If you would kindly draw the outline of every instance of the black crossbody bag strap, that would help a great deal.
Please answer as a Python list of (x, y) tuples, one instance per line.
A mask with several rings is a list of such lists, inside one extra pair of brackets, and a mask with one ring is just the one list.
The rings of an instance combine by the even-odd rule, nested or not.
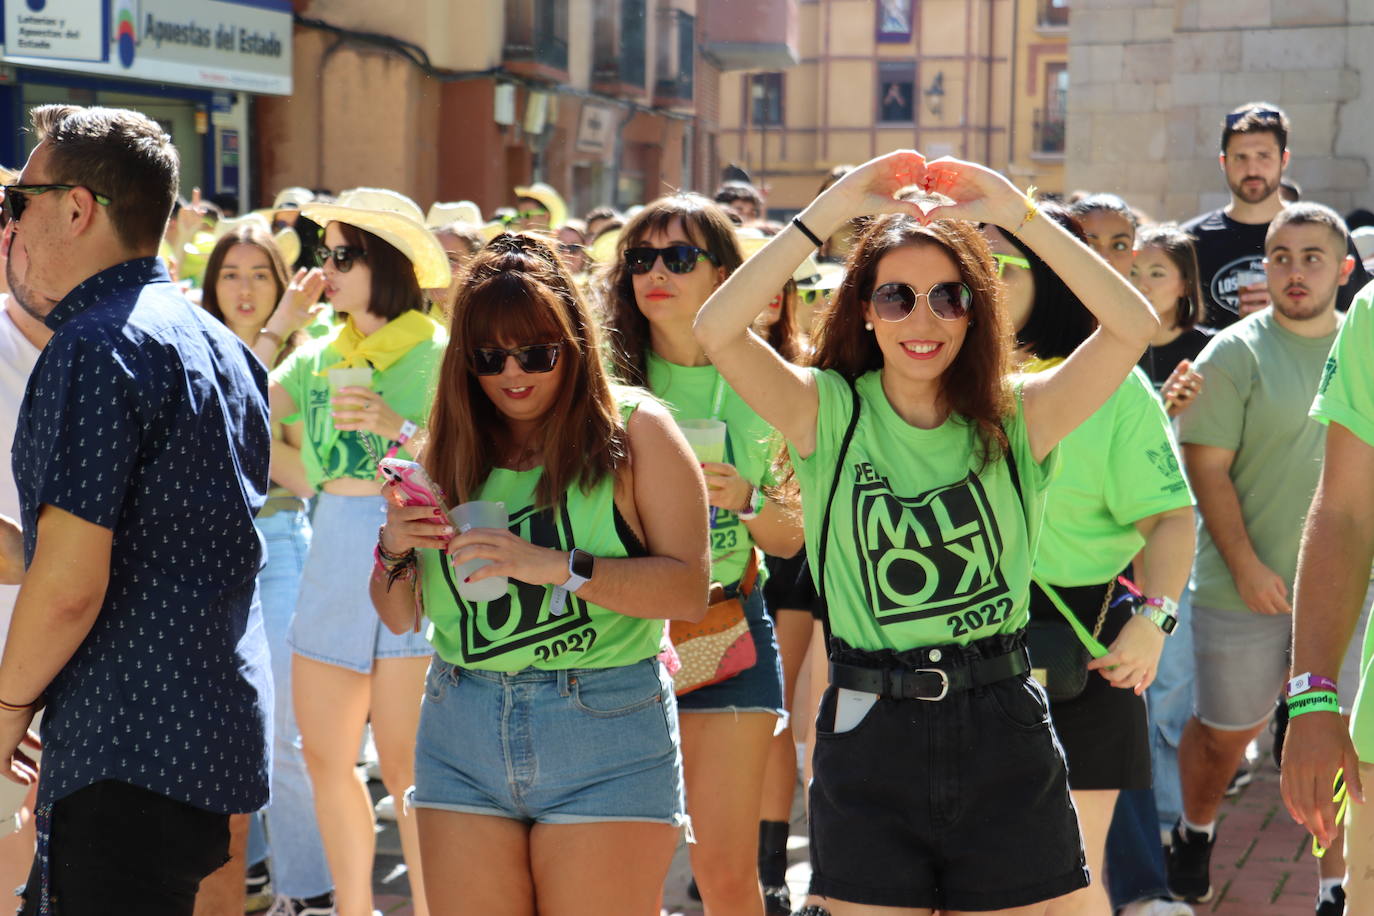
[(1030, 524), (1028, 510), (1021, 484), (1010, 436), (1006, 429), (1005, 424), (1001, 424), (1003, 432), (1007, 439), (1007, 446), (1004, 456), (1007, 463), (1012, 485), (1016, 492), (1023, 511), (1023, 517), (1029, 536)]
[(859, 417), (861, 402), (853, 379), (846, 378), (851, 393), (852, 405), (852, 415), (842, 439), (824, 512), (820, 536), (818, 564), (815, 568), (815, 576), (818, 588), (818, 597), (825, 609), (822, 620), (827, 658), (831, 653), (831, 644), (832, 640), (828, 604), (825, 591), (825, 562), (830, 529), (831, 510), (843, 470), (845, 457), (856, 428)]

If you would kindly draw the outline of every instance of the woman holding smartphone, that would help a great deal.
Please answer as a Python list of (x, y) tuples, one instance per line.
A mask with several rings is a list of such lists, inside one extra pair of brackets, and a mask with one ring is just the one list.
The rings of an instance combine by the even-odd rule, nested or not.
[[(1135, 290), (1003, 177), (977, 164), (899, 151), (861, 165), (830, 188), (710, 298), (696, 320), (696, 336), (721, 373), (787, 440), (807, 511), (807, 544), (828, 609), (832, 642), (832, 680), (818, 716), (811, 799), (813, 889), (837, 916), (890, 908), (908, 914), (979, 912), (1042, 913), (1046, 901), (1085, 886), (1088, 878), (1061, 752), (1051, 730), (1044, 693), (1030, 677), (1023, 639), (1036, 537), (1059, 441), (1106, 400), (1136, 362), (1158, 323)], [(1022, 380), (1009, 377), (1010, 331), (993, 260), (976, 224), (998, 225), (1027, 242), (1090, 306), (1102, 326), (1059, 368)], [(763, 292), (778, 286), (802, 258), (848, 219), (874, 214), (849, 259), (846, 277), (818, 328), (813, 368), (799, 369), (777, 358), (749, 331)], [(944, 196), (920, 203), (897, 196), (913, 185)]]
[[(342, 194), (338, 204), (306, 204), (301, 213), (324, 226), (324, 291), (335, 313), (347, 319), (331, 333), (299, 348), (271, 373), (270, 397), (274, 420), (303, 424), (302, 458), (309, 483), (320, 493), (290, 640), (294, 704), (327, 858), (335, 881), (338, 916), (372, 916), (371, 878), (375, 843), (372, 804), (354, 771), (365, 723), (371, 722), (384, 785), (398, 799), (413, 782), (413, 747), (429, 647), (421, 632), (384, 633), (367, 599), (366, 583), (383, 503), (371, 453), (409, 457), (432, 402), (434, 381), (447, 338), (443, 328), (427, 315), (423, 290), (449, 283), (447, 258), (413, 202), (391, 191), (359, 189)], [(402, 808), (397, 817), (417, 913), (426, 913), (414, 817)], [(370, 378), (370, 384), (338, 383), (341, 368)]]
[[(670, 678), (659, 658), (665, 618), (696, 620), (704, 615), (707, 584), (706, 494), (692, 454), (663, 406), (642, 391), (611, 386), (605, 372), (597, 328), (568, 271), (550, 247), (530, 236), (502, 234), (475, 257), (458, 296), (423, 463), (431, 479), (456, 502), (503, 501), (509, 526), (455, 532), (447, 515), (429, 506), (408, 506), (391, 486), (385, 527), (379, 533), (371, 593), (377, 612), (394, 633), (408, 629), (421, 601), (432, 623), (433, 652), (420, 719), (414, 793), (431, 913), (450, 914), (647, 914), (655, 911), (681, 826), (685, 821), (676, 709)], [(507, 583), (491, 601), (465, 597), (463, 587), (502, 577)], [(464, 577), (457, 570), (472, 559), (490, 562)]]

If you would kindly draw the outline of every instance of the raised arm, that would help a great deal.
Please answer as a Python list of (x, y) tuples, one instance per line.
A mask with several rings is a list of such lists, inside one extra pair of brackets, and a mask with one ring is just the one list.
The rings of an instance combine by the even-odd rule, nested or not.
[[(695, 334), (704, 351), (731, 386), (763, 419), (779, 431), (805, 458), (814, 450), (819, 397), (807, 372), (786, 362), (749, 329), (752, 323), (774, 293), (781, 288), (815, 245), (799, 228), (791, 224), (734, 272), (709, 298), (696, 317)], [(918, 218), (922, 212), (916, 204), (895, 199), (894, 195), (903, 188), (921, 184), (924, 177), (925, 159), (917, 152), (905, 149), (874, 159), (857, 168), (818, 197), (798, 218), (817, 238), (827, 238), (854, 217), (885, 213), (902, 213)]]
[(1036, 216), (1026, 197), (1001, 175), (980, 165), (942, 158), (927, 164), (932, 189), (953, 198), (954, 204), (933, 209), (925, 219), (960, 218), (993, 224), (1022, 240), (1058, 274), (1098, 320), (1100, 328), (1059, 367), (1027, 378), (1023, 393), (1024, 412), (1032, 451), (1037, 460), (1043, 459), (1055, 445), (1105, 403), (1139, 359), (1158, 327), (1158, 320), (1147, 301), (1131, 283), (1055, 220)]

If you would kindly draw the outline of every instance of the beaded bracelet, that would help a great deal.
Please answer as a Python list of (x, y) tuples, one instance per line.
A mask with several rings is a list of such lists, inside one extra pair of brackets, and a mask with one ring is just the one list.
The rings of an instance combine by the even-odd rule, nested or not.
[(386, 576), (386, 583), (388, 592), (398, 579), (413, 582), (418, 569), (416, 551), (411, 548), (399, 554), (393, 554), (386, 550), (382, 542), (382, 538), (385, 526), (379, 527), (377, 544), (374, 550), (375, 569)]
[(1295, 717), (1313, 712), (1340, 712), (1340, 704), (1337, 694), (1329, 691), (1314, 691), (1287, 698), (1286, 704), (1290, 720)]

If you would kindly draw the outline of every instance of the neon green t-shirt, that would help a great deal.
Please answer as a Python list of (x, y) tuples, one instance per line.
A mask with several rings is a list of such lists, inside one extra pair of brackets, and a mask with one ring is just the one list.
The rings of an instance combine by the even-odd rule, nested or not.
[[(914, 428), (895, 413), (882, 388), (880, 369), (859, 377), (860, 418), (846, 455), (831, 514), (824, 581), (832, 633), (853, 647), (870, 651), (965, 643), (999, 633), (1013, 633), (1026, 625), (1031, 567), (1049, 484), (1059, 457), (1056, 449), (1040, 464), (1033, 460), (1024, 424), (1019, 385), (1015, 391), (1015, 412), (1004, 421), (1025, 495), (1029, 526), (1004, 459), (977, 471), (977, 431), (968, 421), (954, 416), (935, 429)], [(815, 451), (804, 460), (788, 445), (803, 496), (807, 556), (820, 558), (823, 513), (852, 406), (849, 386), (837, 372), (812, 370), (819, 396)]]
[(1116, 577), (1146, 543), (1133, 523), (1158, 513), (1194, 504), (1193, 497), (1180, 466), (1180, 457), (1167, 414), (1144, 373), (1136, 367), (1106, 403), (1060, 442), (1060, 472), (1050, 485), (1041, 537), (1034, 564), (1035, 576), (1047, 583), (1069, 587), (1100, 584)]
[[(335, 326), (328, 335), (308, 341), (290, 354), (270, 375), (271, 380), (281, 385), (294, 401), (305, 424), (302, 459), (309, 482), (317, 489), (327, 480), (342, 478), (373, 479), (377, 467), (361, 442), (366, 435), (379, 455), (385, 454), (389, 444), (376, 434), (336, 430), (332, 423), (329, 381), (323, 370), (342, 360), (331, 344), (345, 325)], [(374, 371), (372, 387), (397, 414), (423, 427), (427, 425), (448, 333), (436, 323), (433, 337), (416, 345), (384, 371)], [(398, 456), (409, 459), (410, 455), (402, 448)]]
[[(1370, 358), (1374, 353), (1374, 283), (1363, 288), (1354, 299), (1327, 359), (1310, 416), (1323, 424), (1335, 422), (1345, 427), (1367, 444), (1374, 446), (1374, 377)], [(1351, 733), (1359, 758), (1366, 762), (1374, 762), (1374, 686), (1370, 679), (1371, 663), (1374, 658), (1374, 627), (1369, 627), (1363, 636), (1360, 670), (1361, 682), (1352, 710)]]
[[(572, 668), (605, 668), (631, 664), (659, 653), (665, 620), (630, 617), (588, 602), (576, 594), (567, 593), (563, 614), (555, 616), (550, 608), (554, 587), (530, 585), (510, 578), (506, 595), (492, 602), (469, 602), (459, 595), (452, 565), (446, 553), (423, 548), (420, 553), (420, 577), (425, 611), (430, 621), (427, 637), (441, 657), (458, 667), (513, 672), (528, 667), (549, 670)], [(627, 557), (633, 548), (619, 532), (614, 509), (614, 478), (608, 475), (588, 493), (575, 484), (568, 489), (564, 502), (553, 508), (536, 509), (534, 495), (543, 468), (520, 471), (496, 468), (482, 485), (474, 499), (505, 502), (510, 517), (509, 530), (536, 545), (561, 550), (578, 547), (596, 557)], [(625, 388), (616, 392), (627, 418), (638, 402)]]
[[(670, 407), (676, 419), (719, 419), (725, 422), (727, 430), (725, 463), (733, 464), (740, 475), (756, 487), (774, 484), (772, 463), (782, 443), (776, 432), (733, 391), (713, 366), (688, 367), (669, 363), (651, 351), (647, 355), (647, 376), (650, 389)], [(713, 512), (710, 532), (712, 565), (711, 578), (720, 583), (733, 584), (742, 577), (754, 544), (747, 527), (733, 511), (717, 509)], [(763, 582), (767, 574), (761, 563), (758, 582)], [(717, 389), (721, 392), (719, 412), (715, 405)]]

